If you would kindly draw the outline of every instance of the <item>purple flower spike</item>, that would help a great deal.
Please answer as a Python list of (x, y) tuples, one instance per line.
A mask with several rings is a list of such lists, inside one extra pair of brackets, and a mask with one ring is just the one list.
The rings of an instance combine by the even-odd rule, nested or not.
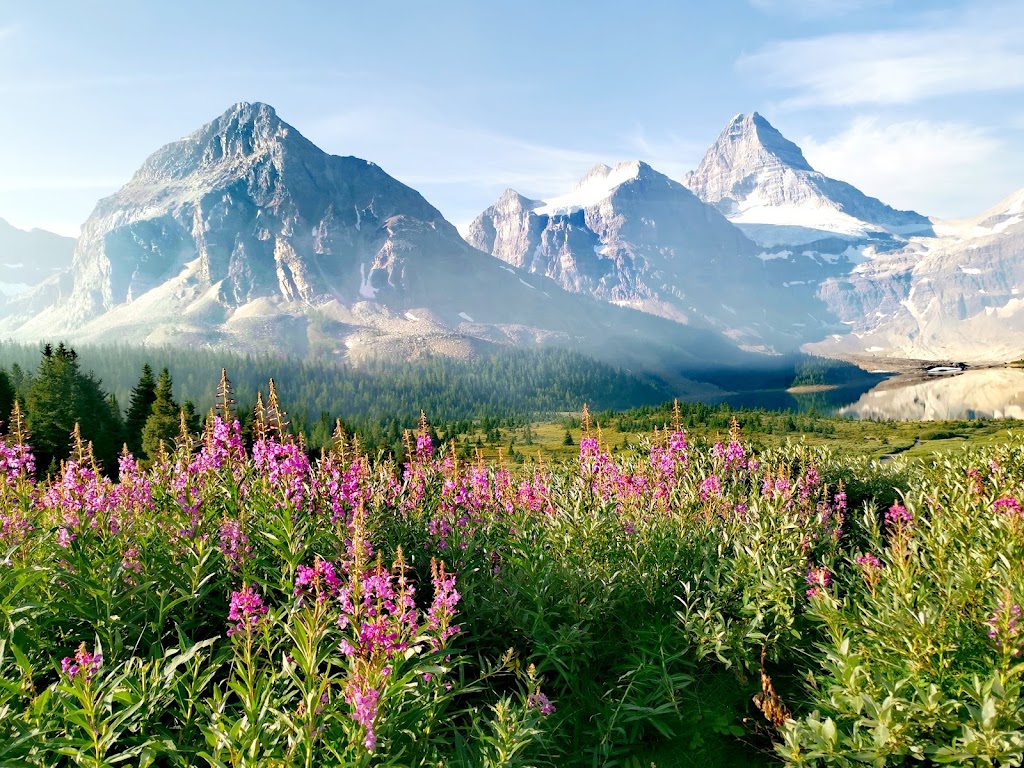
[(232, 592), (228, 617), (229, 623), (228, 637), (239, 631), (248, 632), (255, 630), (263, 616), (267, 613), (268, 609), (263, 603), (261, 596), (250, 586), (245, 586), (242, 590)]

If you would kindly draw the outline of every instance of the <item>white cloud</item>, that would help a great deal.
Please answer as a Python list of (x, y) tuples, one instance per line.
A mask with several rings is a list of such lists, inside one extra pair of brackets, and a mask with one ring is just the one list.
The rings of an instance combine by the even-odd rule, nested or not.
[(976, 215), (996, 203), (1005, 192), (1024, 185), (1024, 154), (984, 129), (963, 123), (920, 120), (885, 122), (876, 117), (860, 117), (840, 134), (821, 141), (807, 137), (800, 142), (809, 163), (817, 170), (829, 176), (843, 180), (897, 208), (910, 209), (941, 218), (956, 218)]
[(432, 116), (373, 106), (340, 113), (324, 119), (304, 121), (302, 133), (327, 152), (354, 155), (371, 160), (400, 181), (420, 191), (428, 201), (437, 204), (442, 197), (447, 202), (440, 210), (450, 220), (458, 224), (471, 220), (510, 186), (525, 195), (539, 198), (565, 192), (576, 184), (584, 173), (599, 162), (613, 163), (620, 158), (582, 149), (570, 149), (536, 142), (471, 125), (447, 123)]
[(654, 136), (648, 134), (643, 127), (637, 126), (625, 141), (625, 154), (645, 161), (655, 169), (676, 180), (680, 179), (689, 171), (697, 166), (707, 149), (707, 144), (682, 137), (674, 133)]
[(326, 151), (338, 154), (351, 154), (374, 161), (400, 181), (418, 190), (452, 222), (463, 226), (510, 188), (538, 200), (569, 192), (593, 166), (638, 159), (676, 180), (694, 167), (707, 147), (672, 133), (651, 135), (640, 125), (599, 146), (570, 148), (513, 135), (473, 124), (447, 122), (436, 115), (413, 109), (375, 104), (318, 119), (301, 120), (303, 134)]
[(898, 104), (954, 94), (1024, 89), (1024, 4), (1017, 3), (917, 19), (913, 27), (906, 29), (832, 35), (773, 43), (737, 61), (738, 69), (764, 83), (793, 92), (786, 104), (796, 107), (823, 105)]

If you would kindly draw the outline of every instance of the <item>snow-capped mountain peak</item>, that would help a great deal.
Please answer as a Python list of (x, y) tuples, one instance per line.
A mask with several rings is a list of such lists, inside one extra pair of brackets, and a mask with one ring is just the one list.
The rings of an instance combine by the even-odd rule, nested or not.
[[(807, 259), (788, 261), (793, 252), (760, 249), (713, 207), (701, 201), (689, 189), (639, 160), (611, 166), (601, 164), (592, 168), (570, 192), (542, 201), (532, 201), (510, 190), (476, 218), (466, 231), (466, 239), (474, 246), (518, 268), (554, 279), (564, 289), (696, 326), (711, 327), (752, 348), (773, 349), (792, 347), (807, 326), (808, 314), (817, 311), (810, 286), (819, 269)], [(737, 279), (746, 273), (756, 277), (752, 280)]]
[[(566, 293), (549, 280), (518, 271), (471, 247), (424, 197), (367, 160), (326, 154), (280, 118), (269, 105), (241, 102), (192, 133), (157, 150), (118, 192), (100, 201), (82, 229), (66, 280), (41, 297), (2, 318), (0, 333), (26, 340), (53, 338), (244, 349), (357, 360), (380, 356), (406, 359), (423, 353), (470, 357), (497, 345), (569, 343), (620, 363), (645, 368), (670, 348), (670, 359), (733, 357), (739, 353), (725, 337)], [(516, 211), (537, 204), (509, 190), (500, 204)]]
[(533, 210), (537, 215), (566, 213), (587, 208), (598, 204), (609, 197), (613, 191), (623, 184), (640, 177), (644, 171), (654, 171), (650, 167), (639, 161), (630, 161), (617, 164), (613, 168), (603, 164), (595, 165), (581, 180), (571, 192), (543, 201)]
[(930, 230), (930, 221), (916, 212), (895, 210), (876, 199), (867, 196), (849, 184), (826, 177), (812, 168), (797, 145), (787, 139), (762, 116), (755, 112), (738, 115), (727, 125), (707, 152), (696, 170), (686, 175), (683, 183), (704, 201), (715, 206), (750, 237), (763, 245), (797, 245), (835, 238), (846, 240), (885, 240)]

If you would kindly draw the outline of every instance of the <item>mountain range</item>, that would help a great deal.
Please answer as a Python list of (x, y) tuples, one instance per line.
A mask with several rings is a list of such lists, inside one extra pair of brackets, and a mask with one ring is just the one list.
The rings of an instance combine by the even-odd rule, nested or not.
[(1024, 318), (1024, 189), (977, 219), (949, 223), (893, 208), (811, 168), (800, 150), (755, 112), (730, 121), (694, 171), (677, 181), (639, 161), (597, 166), (567, 193), (539, 201), (509, 190), (472, 222), (464, 237), (422, 196), (365, 159), (328, 155), (263, 104), (242, 102), (186, 137), (154, 152), (120, 191), (98, 202), (75, 243), (46, 233), (17, 231), (0, 220), (0, 283), (13, 286), (0, 310), (0, 336), (29, 341), (51, 338), (251, 349), (358, 361), (369, 356), (405, 359), (422, 353), (469, 356), (500, 345), (571, 344), (604, 359), (684, 379), (705, 367), (755, 364), (761, 356), (803, 349), (853, 360), (876, 356), (979, 361), (1019, 356)]

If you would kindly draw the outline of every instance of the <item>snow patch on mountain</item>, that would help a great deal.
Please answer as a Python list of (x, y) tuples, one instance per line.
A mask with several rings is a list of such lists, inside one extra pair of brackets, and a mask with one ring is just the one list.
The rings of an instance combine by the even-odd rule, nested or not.
[(818, 173), (809, 165), (799, 147), (787, 139), (757, 112), (736, 116), (725, 128), (695, 170), (685, 176), (683, 183), (705, 202), (714, 205), (761, 246), (798, 245), (832, 237), (850, 240), (883, 237), (904, 237), (911, 234), (930, 232), (931, 222), (913, 211), (898, 211), (846, 184)]
[(538, 215), (548, 215), (569, 213), (596, 205), (604, 200), (618, 187), (628, 181), (638, 178), (642, 168), (638, 161), (620, 163), (612, 167), (600, 163), (589, 171), (570, 193), (545, 200), (532, 211)]

